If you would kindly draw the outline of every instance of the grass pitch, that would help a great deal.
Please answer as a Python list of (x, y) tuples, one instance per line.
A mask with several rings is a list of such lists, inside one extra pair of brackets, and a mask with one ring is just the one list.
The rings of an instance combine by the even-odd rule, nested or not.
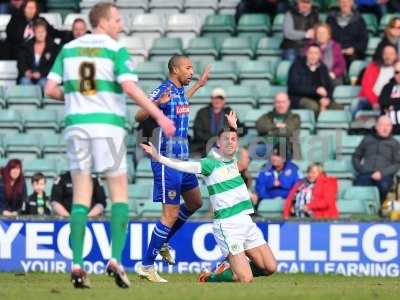
[(109, 299), (125, 300), (123, 299), (158, 300), (169, 299), (174, 300), (211, 299), (226, 300), (241, 299), (252, 300), (261, 299), (265, 300), (280, 299), (310, 300), (314, 299), (333, 300), (338, 299), (349, 300), (358, 299), (362, 300), (371, 299), (399, 299), (400, 291), (400, 278), (347, 277), (330, 275), (288, 274), (276, 274), (268, 278), (258, 278), (251, 284), (226, 283), (212, 284), (200, 284), (196, 282), (197, 276), (192, 274), (178, 275), (164, 275), (169, 280), (169, 284), (152, 284), (139, 278), (133, 274), (129, 274), (133, 284), (130, 289), (124, 290), (117, 288), (111, 278), (95, 274), (90, 277), (92, 284), (92, 290), (74, 290), (69, 280), (69, 274), (58, 274), (30, 273), (26, 274), (0, 273), (0, 298), (5, 300), (18, 299), (48, 300), (52, 299), (63, 300), (78, 300), (89, 299), (94, 300)]

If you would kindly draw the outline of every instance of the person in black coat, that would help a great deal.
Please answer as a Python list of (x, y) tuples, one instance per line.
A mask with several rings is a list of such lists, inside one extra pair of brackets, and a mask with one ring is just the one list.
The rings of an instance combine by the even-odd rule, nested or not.
[(38, 19), (40, 19), (47, 23), (47, 27), (48, 35), (49, 39), (60, 38), (62, 39), (66, 33), (64, 31), (60, 31), (56, 29), (52, 26), (43, 18), (39, 17), (39, 7), (37, 1), (33, 0), (27, 0), (21, 7), (20, 12), (12, 16), (6, 28), (6, 42), (10, 50), (10, 55), (9, 59), (16, 59), (19, 51), (24, 42), (28, 41), (34, 37), (33, 26), (33, 22)]
[(341, 45), (348, 67), (353, 60), (364, 58), (368, 43), (368, 33), (366, 25), (361, 15), (353, 6), (353, 0), (339, 0), (339, 10), (335, 10), (328, 15), (326, 22), (331, 26), (333, 39)]
[(400, 62), (397, 62), (394, 67), (395, 71), (395, 74), (391, 81), (384, 86), (382, 91), (379, 97), (379, 104), (381, 109), (381, 113), (389, 116), (390, 120), (392, 121), (393, 127), (393, 134), (400, 134)]
[(400, 18), (398, 17), (393, 17), (389, 22), (386, 27), (384, 31), (384, 35), (382, 39), (376, 48), (373, 56), (373, 60), (377, 62), (381, 61), (383, 49), (388, 45), (394, 46), (396, 49), (398, 54), (400, 54)]
[(33, 25), (35, 36), (34, 38), (24, 43), (18, 54), (17, 64), (19, 73), (18, 80), (19, 84), (39, 84), (43, 89), (46, 82), (46, 78), (54, 62), (59, 51), (59, 46), (54, 43), (53, 40), (49, 39), (47, 35), (47, 23), (40, 19), (37, 19)]
[(317, 44), (311, 44), (306, 51), (306, 58), (298, 58), (292, 65), (289, 70), (288, 83), (288, 92), (292, 108), (303, 108), (313, 110), (317, 118), (320, 111), (331, 109), (342, 109), (342, 106), (334, 102), (332, 97), (334, 86), (327, 67), (321, 62), (321, 50)]
[(39, 172), (34, 174), (31, 179), (33, 189), (33, 193), (29, 196), (27, 201), (25, 207), (24, 213), (30, 215), (50, 215), (51, 213), (49, 199), (45, 192), (46, 182), (46, 178), (43, 174)]

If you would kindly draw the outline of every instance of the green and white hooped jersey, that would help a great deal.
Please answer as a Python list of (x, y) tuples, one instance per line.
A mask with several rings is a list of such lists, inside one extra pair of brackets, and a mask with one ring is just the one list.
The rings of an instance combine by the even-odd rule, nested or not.
[(201, 167), (201, 174), (205, 176), (205, 180), (213, 209), (214, 211), (214, 219), (225, 219), (239, 215), (247, 215), (254, 212), (252, 203), (250, 199), (248, 190), (239, 172), (237, 165), (237, 160), (233, 159), (229, 161), (224, 161), (222, 157), (215, 151), (211, 150), (208, 156), (200, 161)]
[(138, 77), (134, 70), (130, 57), (126, 49), (120, 46), (118, 42), (104, 34), (87, 34), (64, 45), (55, 62), (47, 78), (64, 85), (65, 103), (65, 121), (67, 136), (69, 129), (81, 129), (91, 137), (111, 137), (121, 134), (125, 135), (126, 107), (125, 98), (120, 84), (125, 81), (137, 81)]

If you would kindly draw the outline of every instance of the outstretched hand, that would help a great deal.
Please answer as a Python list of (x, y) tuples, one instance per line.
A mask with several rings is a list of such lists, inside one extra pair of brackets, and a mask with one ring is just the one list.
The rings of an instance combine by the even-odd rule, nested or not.
[(140, 145), (146, 154), (150, 155), (154, 160), (158, 161), (159, 159), (159, 154), (155, 147), (154, 146), (151, 142), (148, 142), (148, 144), (143, 143), (141, 144)]
[(198, 78), (197, 84), (201, 87), (205, 86), (209, 78), (209, 74), (211, 70), (212, 66), (210, 64), (206, 66), (202, 74), (199, 79)]
[(228, 113), (230, 114), (225, 114), (226, 117), (228, 121), (228, 123), (230, 127), (235, 129), (236, 131), (237, 129), (237, 117), (236, 113), (232, 110)]
[(169, 102), (170, 101), (172, 96), (171, 93), (172, 85), (170, 85), (163, 93), (159, 98), (157, 102), (160, 104), (164, 104)]

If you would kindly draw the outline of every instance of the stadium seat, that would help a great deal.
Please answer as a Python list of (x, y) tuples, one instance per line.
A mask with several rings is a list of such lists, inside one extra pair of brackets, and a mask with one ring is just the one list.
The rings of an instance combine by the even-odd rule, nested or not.
[(218, 0), (204, 0), (200, 1), (196, 0), (186, 0), (184, 4), (185, 12), (186, 13), (199, 16), (201, 19), (203, 21), (207, 15), (214, 15), (218, 8)]
[(264, 217), (282, 217), (283, 209), (285, 201), (284, 199), (280, 198), (276, 198), (272, 199), (268, 199), (260, 201), (257, 212)]
[(354, 172), (352, 167), (351, 160), (347, 159), (341, 159), (339, 160), (330, 160), (326, 161), (323, 163), (324, 169), (325, 171), (328, 175), (337, 177), (339, 179), (353, 179), (354, 177)]
[(43, 173), (46, 177), (50, 177), (54, 178), (58, 175), (57, 164), (55, 159), (37, 159), (35, 160), (28, 160), (23, 162), (24, 175), (27, 177), (32, 177), (35, 173), (39, 172)]
[(338, 103), (346, 105), (350, 105), (356, 101), (358, 101), (358, 95), (360, 90), (360, 86), (359, 86), (340, 85), (335, 87), (333, 94), (333, 99)]
[(280, 45), (282, 41), (282, 38), (276, 37), (265, 37), (261, 39), (260, 39), (258, 43), (256, 53), (257, 59), (259, 59), (266, 56), (268, 57), (270, 56), (279, 57), (281, 56), (281, 52)]
[[(215, 61), (212, 65), (212, 72), (210, 72), (210, 74), (209, 78), (210, 82), (217, 80), (219, 84), (225, 84), (230, 83), (232, 84), (236, 82), (238, 77), (237, 72), (237, 67), (235, 62), (229, 61)], [(203, 70), (208, 64), (209, 63), (205, 62), (200, 64), (200, 69)]]
[(153, 178), (153, 172), (152, 174), (151, 164), (149, 159), (143, 159), (139, 161), (137, 166), (136, 175), (139, 178)]
[(150, 201), (146, 201), (140, 202), (142, 201), (137, 201), (137, 214), (142, 218), (148, 218), (152, 219), (155, 218), (159, 218), (162, 212), (162, 207), (161, 203), (158, 203)]
[[(190, 111), (192, 111), (193, 107), (197, 105), (203, 107), (209, 104), (210, 102), (212, 90), (216, 87), (213, 85), (205, 85), (204, 87), (198, 90), (190, 100), (191, 107)], [(190, 118), (192, 122), (194, 118)]]
[(242, 33), (262, 33), (265, 37), (265, 35), (269, 34), (271, 25), (269, 15), (265, 14), (245, 14), (240, 17), (237, 27), (237, 31), (239, 34)]
[(62, 134), (47, 134), (41, 138), (41, 142), (43, 149), (43, 156), (46, 158), (52, 158), (56, 159), (62, 157), (66, 158), (66, 145), (65, 140)]
[(6, 102), (4, 93), (4, 89), (1, 85), (0, 87), (0, 106), (3, 110), (6, 106)]
[(137, 72), (140, 79), (141, 80), (158, 80), (162, 81), (166, 79), (166, 67), (165, 63), (152, 61), (153, 62), (144, 61), (146, 62), (140, 63), (137, 67)]
[(5, 39), (6, 37), (6, 28), (11, 18), (11, 15), (9, 14), (0, 14), (0, 37), (1, 39)]
[(276, 33), (282, 33), (283, 31), (284, 18), (284, 14), (277, 14), (274, 18), (272, 26), (272, 32), (275, 36)]
[(0, 84), (4, 86), (8, 86), (15, 85), (18, 75), (17, 62), (14, 60), (0, 60)]
[(154, 14), (168, 16), (166, 15), (177, 14), (181, 12), (183, 8), (183, 0), (171, 0), (167, 1), (163, 0), (152, 0), (149, 5), (150, 12)]
[(291, 66), (292, 62), (290, 61), (282, 60), (278, 65), (275, 77), (275, 84), (280, 85), (286, 85), (287, 83), (289, 70)]
[(362, 16), (366, 24), (368, 32), (373, 35), (377, 32), (378, 26), (378, 22), (376, 16), (373, 14), (362, 14)]
[(311, 162), (319, 162), (321, 163), (328, 160), (333, 160), (335, 157), (335, 151), (332, 139), (325, 136), (319, 136), (311, 135), (309, 136), (303, 136), (300, 140), (300, 147), (302, 159)]
[(79, 5), (81, 9), (81, 13), (88, 13), (93, 6), (98, 3), (102, 1), (100, 0), (84, 0), (80, 1)]
[(227, 36), (232, 35), (235, 31), (235, 21), (233, 15), (209, 15), (205, 20), (203, 25), (202, 28), (202, 35), (207, 36), (211, 35), (214, 36)]
[(339, 211), (340, 217), (346, 217), (350, 215), (363, 215), (368, 213), (367, 207), (365, 202), (361, 200), (353, 200), (351, 201), (340, 199), (337, 202), (337, 207)]
[(363, 69), (367, 66), (368, 62), (363, 60), (354, 60), (351, 64), (350, 66), (348, 75), (350, 79), (351, 83), (355, 83), (357, 80)]
[(5, 135), (3, 141), (6, 151), (8, 157), (12, 156), (16, 156), (25, 159), (33, 159), (40, 158), (41, 154), (41, 136), (36, 134), (31, 135), (29, 134), (19, 134), (15, 135)]
[(129, 10), (129, 11), (132, 15), (136, 15), (146, 13), (148, 10), (149, 5), (149, 1), (147, 0), (116, 0), (116, 3), (117, 7), (124, 11), (125, 10)]
[(60, 0), (47, 0), (46, 3), (46, 7), (49, 12), (57, 12), (63, 15), (64, 16), (68, 14), (69, 13), (78, 12), (79, 8), (79, 2), (81, 1), (75, 0), (70, 1)]
[(25, 132), (30, 133), (45, 133), (45, 130), (51, 130), (49, 131), (59, 132), (60, 128), (57, 112), (52, 110), (36, 110), (32, 111), (31, 110), (27, 111), (21, 112), (22, 117), (23, 115)]
[(154, 40), (152, 47), (149, 51), (149, 58), (154, 61), (168, 61), (168, 60), (172, 55), (177, 54), (181, 54), (183, 53), (183, 49), (182, 40), (179, 38), (168, 38), (162, 37), (164, 38), (159, 38)]
[(341, 136), (340, 145), (338, 148), (338, 154), (342, 156), (342, 158), (351, 157), (355, 150), (361, 142), (364, 137), (365, 136), (359, 135), (354, 135), (342, 134)]
[(188, 46), (185, 50), (185, 54), (189, 56), (193, 59), (205, 59), (205, 60), (209, 59), (213, 60), (218, 57), (219, 52), (218, 51), (217, 45), (214, 38), (201, 37), (197, 37), (190, 40)]
[(323, 111), (319, 113), (317, 125), (317, 130), (328, 129), (345, 129), (347, 130), (351, 121), (351, 116), (349, 112), (348, 111), (334, 110), (326, 110), (328, 111)]
[(44, 18), (47, 22), (55, 28), (58, 29), (62, 29), (62, 17), (60, 13), (57, 13), (53, 12), (51, 13), (40, 13), (40, 17)]
[(270, 63), (266, 61), (259, 61), (253, 60), (255, 61), (246, 61), (239, 64), (239, 79), (242, 85), (245, 81), (250, 80), (254, 85), (257, 81), (262, 82), (267, 80), (270, 81), (273, 79), (273, 71), (272, 67)]
[(369, 213), (367, 214), (373, 215), (378, 213), (380, 206), (379, 193), (377, 188), (369, 186), (367, 187), (356, 186), (352, 186), (347, 188), (344, 194), (343, 199), (344, 201), (357, 203), (357, 208), (361, 211), (362, 205), (364, 208), (364, 213)]
[(66, 16), (64, 20), (63, 26), (65, 30), (71, 30), (73, 23), (75, 20), (75, 19), (79, 18), (85, 20), (86, 23), (89, 28), (90, 28), (90, 24), (89, 19), (87, 14), (77, 13), (71, 13)]
[(257, 103), (256, 99), (257, 95), (255, 95), (254, 90), (252, 87), (244, 85), (233, 85), (226, 89), (227, 98), (227, 102), (234, 107), (237, 108), (244, 104), (249, 107), (251, 106), (256, 107)]
[(368, 41), (368, 43), (366, 53), (367, 56), (372, 56), (374, 54), (377, 47), (381, 40), (381, 38), (379, 37), (370, 37)]
[(119, 42), (126, 48), (131, 56), (132, 61), (133, 60), (136, 65), (140, 63), (144, 62), (148, 55), (148, 51), (146, 47), (145, 43), (142, 37), (130, 36), (126, 36), (128, 37), (121, 37), (119, 38)]
[(310, 162), (306, 160), (292, 160), (292, 161), (304, 175), (306, 174), (308, 166), (310, 165)]
[(156, 14), (139, 14), (134, 17), (131, 24), (131, 33), (136, 36), (141, 37), (145, 40), (146, 49), (150, 48), (152, 44), (154, 39), (160, 37), (164, 34), (165, 22), (165, 18)]
[(259, 90), (259, 98), (258, 100), (259, 104), (265, 104), (270, 105), (274, 103), (274, 98), (277, 93), (282, 92), (287, 92), (287, 87), (285, 86), (277, 86), (271, 85), (267, 88), (269, 89), (261, 90)]
[(242, 59), (251, 59), (254, 54), (254, 50), (252, 46), (250, 38), (236, 37), (231, 38), (227, 38), (223, 41), (220, 53), (223, 60), (234, 60), (236, 61)]
[(299, 115), (301, 122), (300, 124), (301, 128), (307, 130), (312, 133), (315, 129), (315, 115), (313, 111), (305, 109), (293, 109), (292, 112)]
[(129, 184), (128, 187), (128, 196), (130, 199), (134, 199), (143, 201), (147, 201), (151, 202), (153, 193), (153, 185), (152, 180), (150, 183), (144, 184), (139, 183), (133, 184)]
[(251, 160), (249, 165), (248, 170), (253, 179), (257, 178), (258, 175), (260, 171), (264, 166), (266, 163), (266, 161), (264, 160)]
[(0, 133), (7, 134), (17, 134), (22, 132), (23, 130), (23, 123), (22, 118), (19, 112), (11, 109), (6, 109), (8, 110), (0, 110)]
[(383, 32), (385, 28), (392, 18), (396, 17), (400, 17), (400, 14), (390, 14), (386, 13), (388, 14), (384, 14), (381, 19), (379, 25), (379, 31), (382, 32)]
[(235, 14), (236, 10), (237, 7), (240, 1), (241, 0), (220, 0), (218, 7), (219, 14)]
[(247, 112), (245, 116), (244, 123), (246, 127), (247, 128), (252, 129), (250, 128), (255, 128), (256, 121), (263, 115), (267, 112), (264, 111), (259, 109), (252, 109), (248, 111)]
[(17, 85), (8, 87), (5, 91), (5, 98), (7, 102), (8, 107), (30, 109), (41, 106), (42, 92), (40, 86), (36, 85)]
[(184, 48), (188, 46), (190, 40), (198, 35), (200, 31), (200, 20), (196, 14), (192, 15), (186, 12), (185, 14), (178, 14), (169, 16), (167, 22), (167, 26), (165, 31), (167, 37), (174, 38), (181, 38)]

